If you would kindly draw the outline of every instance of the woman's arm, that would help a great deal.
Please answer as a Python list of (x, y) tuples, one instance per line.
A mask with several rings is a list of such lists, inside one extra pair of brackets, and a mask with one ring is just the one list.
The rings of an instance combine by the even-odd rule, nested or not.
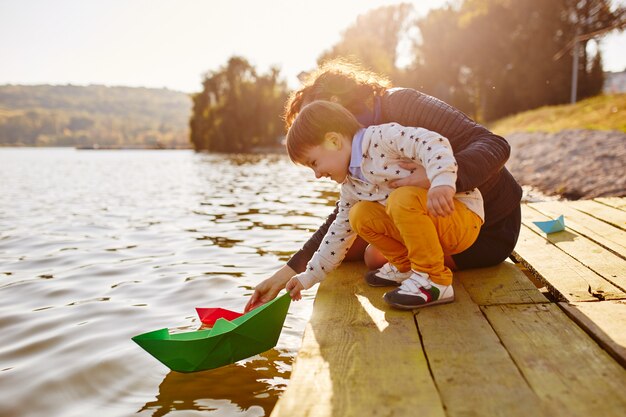
[(389, 91), (383, 100), (382, 109), (383, 122), (397, 122), (406, 126), (421, 127), (439, 133), (450, 141), (459, 167), (456, 185), (457, 191), (467, 191), (479, 187), (487, 182), (502, 169), (510, 154), (510, 147), (504, 138), (494, 134), (468, 117), (464, 113), (440, 100), (412, 89), (400, 89)]
[(338, 206), (336, 205), (334, 210), (320, 227), (303, 246), (299, 251), (294, 254), (287, 264), (291, 269), (297, 273), (304, 272), (307, 264), (315, 252), (319, 247), (330, 226), (336, 218), (338, 211)]
[(308, 289), (317, 283), (321, 282), (327, 275), (340, 265), (349, 249), (356, 237), (356, 233), (352, 229), (349, 222), (349, 215), (350, 209), (358, 200), (352, 197), (356, 194), (346, 182), (342, 186), (341, 196), (337, 206), (339, 211), (335, 219), (329, 227), (327, 232), (323, 238), (321, 243), (306, 266), (305, 270), (294, 277), (302, 284), (303, 289)]
[(305, 270), (307, 264), (319, 246), (323, 238), (326, 234), (330, 226), (335, 219), (338, 211), (338, 205), (329, 216), (324, 223), (292, 258), (282, 267), (270, 277), (266, 279), (256, 286), (253, 294), (247, 304), (244, 311), (247, 312), (274, 299), (280, 291), (284, 288), (291, 278)]

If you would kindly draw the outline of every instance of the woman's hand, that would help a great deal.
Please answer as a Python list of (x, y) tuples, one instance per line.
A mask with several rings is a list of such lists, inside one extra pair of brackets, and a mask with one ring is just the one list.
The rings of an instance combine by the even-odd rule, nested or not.
[(288, 283), (287, 282), (285, 289), (289, 292), (292, 299), (292, 300), (297, 301), (301, 299), (302, 298), (301, 293), (301, 292), (304, 288), (303, 286), (297, 278), (297, 276), (296, 276), (292, 278), (291, 278)]
[(453, 198), (455, 194), (455, 190), (453, 187), (445, 185), (440, 185), (429, 189), (427, 197), (428, 198), (427, 205), (429, 213), (436, 216), (445, 217), (451, 214), (454, 210), (454, 203)]
[(277, 271), (269, 278), (263, 281), (256, 286), (253, 294), (245, 307), (244, 312), (245, 313), (274, 299), (283, 288), (285, 288), (285, 284), (294, 276), (297, 275), (295, 271), (285, 264), (282, 268)]
[(390, 186), (393, 188), (397, 188), (403, 186), (414, 186), (426, 189), (430, 189), (430, 182), (426, 174), (425, 168), (421, 165), (417, 164), (413, 162), (400, 162), (399, 165), (402, 168), (413, 172), (410, 175), (404, 178), (390, 182)]

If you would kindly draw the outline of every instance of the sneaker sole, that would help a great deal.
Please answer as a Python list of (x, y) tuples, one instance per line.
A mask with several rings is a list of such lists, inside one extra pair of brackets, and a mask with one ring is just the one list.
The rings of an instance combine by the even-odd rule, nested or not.
[(442, 300), (433, 301), (428, 303), (417, 305), (404, 305), (388, 301), (384, 296), (384, 299), (389, 305), (398, 309), (405, 310), (411, 310), (443, 304), (453, 303), (454, 297), (448, 299)]
[(372, 287), (392, 287), (390, 286), (396, 287), (401, 285), (401, 283), (396, 281), (386, 280), (381, 279), (375, 281), (366, 279), (367, 284)]

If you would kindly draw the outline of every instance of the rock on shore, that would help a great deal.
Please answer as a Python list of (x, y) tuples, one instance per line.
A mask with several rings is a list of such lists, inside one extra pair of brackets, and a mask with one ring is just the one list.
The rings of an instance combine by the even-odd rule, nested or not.
[(610, 196), (626, 196), (626, 133), (618, 131), (574, 130), (566, 130), (556, 133), (534, 132), (515, 133), (505, 136), (511, 146), (511, 156), (506, 165), (520, 184), (533, 187), (548, 195), (560, 195), (568, 199), (585, 199)]

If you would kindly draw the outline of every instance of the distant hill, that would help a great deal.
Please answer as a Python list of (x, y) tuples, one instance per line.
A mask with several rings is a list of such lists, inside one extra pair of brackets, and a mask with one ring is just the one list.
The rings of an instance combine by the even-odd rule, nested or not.
[(192, 102), (187, 94), (166, 89), (158, 89), (123, 87), (110, 87), (99, 85), (82, 86), (66, 85), (61, 86), (45, 85), (30, 86), (18, 85), (2, 85), (0, 89), (0, 146), (49, 146), (167, 148), (190, 148), (188, 125)]

